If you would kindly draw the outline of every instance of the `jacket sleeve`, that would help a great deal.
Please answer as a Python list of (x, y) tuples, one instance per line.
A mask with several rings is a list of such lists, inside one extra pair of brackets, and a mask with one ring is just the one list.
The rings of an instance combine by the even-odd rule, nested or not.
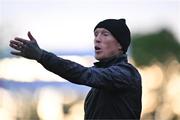
[(63, 59), (51, 53), (44, 51), (43, 50), (43, 54), (41, 58), (38, 62), (43, 65), (46, 69), (56, 74), (69, 81), (73, 83), (84, 85), (97, 88), (105, 88), (109, 89), (120, 88), (134, 87), (134, 86), (136, 83), (138, 77), (134, 72), (131, 67), (132, 66), (120, 65), (113, 66), (106, 68), (101, 68), (89, 67), (85, 67), (79, 64), (72, 61)]

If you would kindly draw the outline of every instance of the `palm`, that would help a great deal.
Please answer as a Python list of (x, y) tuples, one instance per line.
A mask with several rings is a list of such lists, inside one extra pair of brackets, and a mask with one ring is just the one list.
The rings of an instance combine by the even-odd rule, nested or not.
[(41, 53), (42, 55), (42, 51), (39, 47), (36, 40), (35, 39), (31, 34), (32, 33), (28, 32), (28, 36), (30, 40), (28, 40), (21, 38), (16, 37), (15, 39), (10, 41), (10, 47), (11, 47), (16, 50), (18, 51), (11, 51), (11, 54), (18, 56), (21, 56), (26, 58), (31, 59), (37, 60), (40, 59)]

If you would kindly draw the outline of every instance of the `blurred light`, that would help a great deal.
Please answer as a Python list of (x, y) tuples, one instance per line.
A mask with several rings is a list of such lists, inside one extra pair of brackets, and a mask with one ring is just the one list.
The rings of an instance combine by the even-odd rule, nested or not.
[[(73, 89), (69, 89), (63, 92), (65, 92), (63, 95), (64, 99), (63, 103), (66, 104), (70, 104), (75, 101), (78, 100), (78, 95), (77, 91), (74, 91)], [(67, 93), (66, 94), (66, 92), (67, 92)]]
[(63, 99), (59, 93), (52, 89), (48, 88), (45, 88), (41, 90), (40, 91), (38, 103), (37, 110), (39, 117), (43, 120), (63, 120), (63, 109), (62, 102), (63, 104)]
[(12, 116), (11, 116), (7, 110), (0, 108), (0, 120), (17, 120)]
[(180, 75), (177, 71), (177, 73), (174, 73), (171, 78), (167, 86), (167, 90), (166, 88), (167, 93), (167, 97), (170, 102), (172, 106), (172, 109), (174, 112), (175, 113), (179, 115), (180, 115)]
[(158, 104), (158, 96), (156, 92), (146, 92), (148, 93), (143, 93), (142, 98), (142, 109), (143, 113), (149, 113), (153, 112), (156, 108)]
[(141, 75), (142, 79), (142, 92), (143, 90), (142, 95), (142, 114), (146, 113), (150, 113), (154, 111), (157, 107), (159, 103), (158, 98), (158, 92), (155, 91), (162, 86), (163, 82), (163, 73), (161, 69), (158, 65), (159, 64), (154, 64), (154, 65), (146, 67), (139, 69), (138, 69)]
[(17, 113), (16, 112), (16, 104), (9, 92), (7, 90), (0, 88), (0, 120), (16, 120), (15, 118)]
[(163, 82), (163, 73), (160, 67), (156, 64), (157, 65), (148, 66), (150, 67), (145, 67), (144, 69), (140, 69), (140, 71), (142, 78), (142, 84), (143, 88), (150, 89), (157, 89), (161, 87)]
[(69, 113), (65, 118), (65, 120), (84, 120), (84, 101), (79, 101), (78, 103), (73, 105), (70, 110)]
[[(1, 60), (0, 61), (0, 78), (1, 78), (18, 81), (27, 82), (31, 82), (36, 80), (49, 81), (55, 81), (64, 82), (65, 80), (57, 75), (48, 71), (41, 65), (36, 61), (32, 60), (30, 60), (22, 58), (6, 58)], [(77, 56), (63, 56), (63, 58), (67, 58), (68, 59), (79, 63), (85, 66), (89, 66), (93, 63), (89, 63), (93, 61), (92, 57), (88, 56), (81, 57)]]
[[(37, 73), (38, 74), (42, 73), (42, 68), (40, 67), (36, 61), (27, 60), (23, 58), (7, 58), (0, 61), (0, 77), (6, 79), (19, 81), (23, 81), (24, 83), (24, 81), (28, 82), (38, 79)], [(46, 73), (46, 72), (43, 73), (44, 75), (48, 75), (44, 73)]]
[(173, 114), (174, 114), (172, 110), (172, 108), (169, 103), (165, 102), (167, 103), (165, 103), (162, 105), (160, 107), (157, 111), (157, 114), (156, 119), (159, 120), (171, 120), (173, 118)]

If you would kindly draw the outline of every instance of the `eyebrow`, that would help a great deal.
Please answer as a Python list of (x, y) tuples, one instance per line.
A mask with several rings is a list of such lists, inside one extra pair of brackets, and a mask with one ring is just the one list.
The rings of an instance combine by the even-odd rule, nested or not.
[(105, 29), (101, 30), (95, 30), (94, 33), (104, 32), (103, 33), (105, 32), (106, 33), (111, 33), (111, 32)]
[(104, 33), (111, 33), (109, 31), (105, 30), (101, 31)]

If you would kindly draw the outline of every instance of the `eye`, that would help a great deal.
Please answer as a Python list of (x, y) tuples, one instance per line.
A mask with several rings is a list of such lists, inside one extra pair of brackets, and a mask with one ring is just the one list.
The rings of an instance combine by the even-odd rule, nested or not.
[(98, 32), (94, 32), (94, 33), (95, 38), (98, 34)]
[(105, 36), (108, 36), (110, 34), (107, 32), (103, 32), (104, 37)]

